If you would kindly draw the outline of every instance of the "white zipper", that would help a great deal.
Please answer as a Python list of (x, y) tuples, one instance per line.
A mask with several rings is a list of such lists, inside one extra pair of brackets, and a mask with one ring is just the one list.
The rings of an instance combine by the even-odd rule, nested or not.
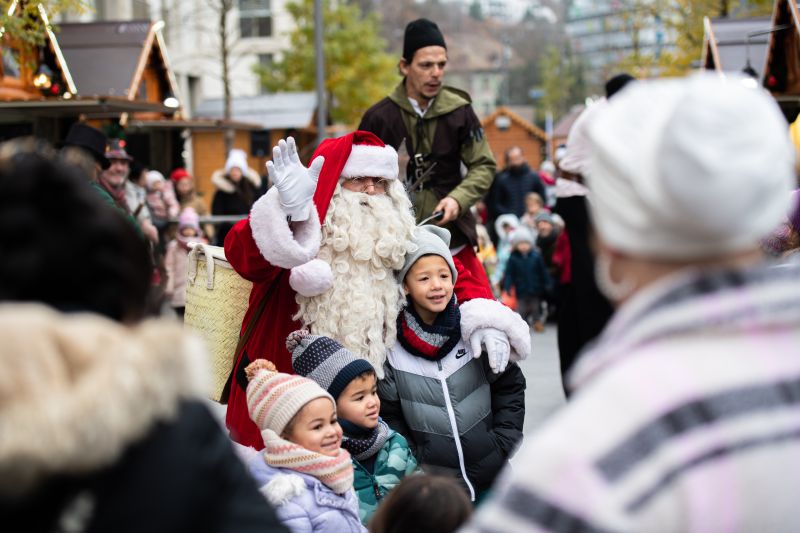
[(464, 480), (469, 489), (471, 497), (471, 501), (475, 502), (475, 491), (467, 476), (465, 469), (462, 447), (461, 448), (460, 435), (456, 423), (455, 414), (450, 400), (449, 391), (446, 381), (446, 379), (441, 376), (441, 362), (438, 360), (440, 373), (439, 377), (443, 390), (448, 414), (457, 450), (460, 469)]

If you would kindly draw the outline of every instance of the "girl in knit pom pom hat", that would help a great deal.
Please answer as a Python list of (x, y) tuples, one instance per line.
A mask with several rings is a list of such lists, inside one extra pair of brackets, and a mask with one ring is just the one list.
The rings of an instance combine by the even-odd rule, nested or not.
[[(415, 252), (407, 254), (399, 276), (408, 297), (407, 304), (398, 314), (397, 331), (398, 342), (388, 351), (383, 378), (377, 386), (381, 401), (381, 415), (391, 427), (407, 436), (423, 471), (455, 478), (465, 490), (473, 502), (478, 502), (487, 491), (521, 439), (525, 410), (525, 379), (519, 367), (513, 362), (502, 368), (492, 369), (486, 357), (481, 357), (480, 345), (462, 339), (468, 339), (477, 319), (461, 315), (453, 290), (457, 272), (449, 249), (450, 235), (445, 228), (425, 224), (417, 229), (414, 238)], [(527, 330), (526, 323), (515, 313), (506, 308), (507, 313), (498, 317), (512, 327)]]
[(289, 335), (286, 342), (287, 349), (292, 355), (292, 364), (296, 373), (312, 379), (329, 392), (335, 400), (340, 424), (344, 431), (342, 446), (351, 454), (354, 470), (354, 486), (359, 502), (359, 516), (365, 526), (388, 492), (398, 485), (405, 476), (417, 470), (417, 464), (405, 438), (393, 430), (379, 417), (380, 400), (377, 394), (377, 376), (374, 368), (366, 359), (360, 358), (329, 337), (312, 335), (306, 330), (298, 330)]
[(181, 213), (175, 238), (167, 244), (164, 264), (167, 276), (167, 282), (165, 288), (165, 293), (168, 298), (173, 309), (180, 318), (184, 318), (188, 269), (189, 243), (207, 243), (199, 224), (199, 216), (193, 208), (187, 207)]
[(248, 466), (263, 494), (276, 509), (279, 519), (293, 532), (345, 533), (365, 531), (358, 517), (358, 503), (353, 489), (353, 469), (349, 452), (341, 449), (342, 431), (337, 419), (335, 402), (331, 395), (310, 379), (277, 372), (272, 362), (260, 359), (247, 366), (245, 370), (249, 382), (246, 391), (248, 408), (251, 417), (261, 430), (265, 449), (250, 459)]

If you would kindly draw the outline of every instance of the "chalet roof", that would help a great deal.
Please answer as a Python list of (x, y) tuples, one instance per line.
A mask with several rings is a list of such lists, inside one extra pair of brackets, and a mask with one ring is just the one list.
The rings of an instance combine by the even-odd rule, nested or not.
[(106, 21), (84, 23), (60, 23), (58, 37), (61, 48), (72, 73), (79, 94), (86, 96), (112, 96), (132, 99), (136, 97), (143, 73), (152, 54), (156, 54), (163, 68), (166, 83), (177, 98), (177, 85), (170, 68), (165, 46), (160, 32), (163, 22), (154, 23), (148, 20)]
[[(62, 77), (66, 84), (66, 89), (72, 94), (76, 94), (76, 89), (70, 69), (64, 57), (58, 40), (51, 27), (48, 15), (43, 5), (38, 4), (38, 15), (45, 27), (45, 31), (48, 43), (55, 57), (56, 66), (60, 72)], [(8, 7), (9, 16), (16, 9), (18, 2), (15, 0)], [(4, 32), (4, 28), (0, 27), (0, 37), (2, 37)]]
[(767, 57), (762, 78), (765, 87), (773, 93), (779, 100), (784, 97), (797, 98), (800, 94), (800, 58), (797, 53), (798, 42), (800, 42), (800, 11), (795, 1), (783, 0), (775, 0), (771, 23), (772, 32), (768, 36)]
[[(287, 92), (245, 97), (233, 97), (232, 102), (232, 120), (261, 124), (264, 129), (274, 129), (305, 128), (311, 125), (317, 102), (315, 92)], [(194, 113), (194, 117), (216, 119), (223, 118), (224, 99), (208, 99), (200, 103)]]
[(733, 19), (726, 18), (712, 19), (704, 18), (704, 38), (703, 55), (701, 61), (703, 68), (720, 72), (741, 72), (747, 63), (749, 47), (749, 56), (750, 64), (759, 74), (764, 72), (769, 36), (765, 34), (759, 35), (752, 35), (753, 33), (762, 32), (769, 29), (771, 25), (771, 17), (753, 17), (755, 18)]
[(553, 129), (553, 138), (565, 138), (567, 137), (572, 126), (586, 107), (582, 105), (578, 105), (573, 107), (569, 112), (557, 121)]
[(547, 137), (546, 133), (535, 125), (524, 119), (505, 106), (499, 106), (495, 111), (480, 121), (484, 128), (488, 125), (493, 123), (498, 116), (506, 116), (510, 118), (513, 124), (515, 124), (523, 128), (530, 134), (538, 138), (543, 141), (547, 141)]

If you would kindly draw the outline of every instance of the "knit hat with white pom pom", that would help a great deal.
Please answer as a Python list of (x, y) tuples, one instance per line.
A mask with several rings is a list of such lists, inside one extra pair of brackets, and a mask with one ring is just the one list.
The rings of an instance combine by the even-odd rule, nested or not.
[(318, 398), (328, 398), (335, 404), (335, 400), (315, 382), (304, 377), (277, 372), (274, 364), (266, 360), (259, 359), (247, 366), (245, 371), (249, 381), (246, 392), (248, 408), (251, 419), (256, 423), (261, 430), (270, 429), (280, 436), (294, 417), (307, 403)]

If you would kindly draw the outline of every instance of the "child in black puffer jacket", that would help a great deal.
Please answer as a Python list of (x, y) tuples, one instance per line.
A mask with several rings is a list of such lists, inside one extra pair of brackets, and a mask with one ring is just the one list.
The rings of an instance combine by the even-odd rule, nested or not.
[[(525, 378), (515, 362), (494, 374), (485, 357), (473, 353), (472, 347), (462, 340), (462, 327), (469, 329), (469, 324), (464, 324), (453, 291), (457, 271), (449, 247), (449, 231), (437, 226), (424, 226), (417, 229), (415, 240), (417, 251), (408, 255), (400, 275), (409, 301), (399, 315), (397, 330), (398, 342), (389, 350), (384, 368), (385, 377), (377, 384), (381, 401), (381, 415), (391, 427), (406, 437), (423, 471), (456, 478), (474, 502), (487, 491), (521, 439), (524, 417)], [(528, 336), (528, 327), (512, 310), (502, 307), (499, 318), (507, 320), (509, 329), (521, 329)]]

